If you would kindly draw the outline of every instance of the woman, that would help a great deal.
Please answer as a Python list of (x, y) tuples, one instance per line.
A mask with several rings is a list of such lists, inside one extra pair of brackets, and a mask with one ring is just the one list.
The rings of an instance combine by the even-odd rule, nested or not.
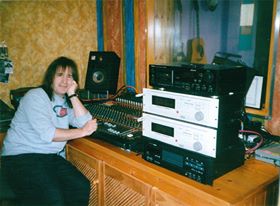
[[(71, 59), (64, 57), (59, 57), (50, 64), (47, 70), (41, 87), (29, 90), (21, 100), (4, 141), (2, 153), (2, 169), (22, 205), (88, 205), (90, 185), (88, 180), (73, 166), (64, 158), (64, 147), (68, 140), (79, 138), (90, 135), (97, 129), (97, 124), (96, 120), (92, 120), (92, 116), (83, 105), (75, 93), (78, 86), (78, 73), (76, 63)], [(69, 129), (69, 125), (74, 127)]]

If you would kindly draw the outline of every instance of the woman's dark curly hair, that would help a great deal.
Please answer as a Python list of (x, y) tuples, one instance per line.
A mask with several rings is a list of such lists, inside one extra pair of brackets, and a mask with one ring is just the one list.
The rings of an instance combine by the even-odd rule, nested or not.
[(77, 65), (74, 60), (71, 59), (63, 56), (61, 56), (54, 60), (48, 67), (43, 80), (42, 87), (49, 97), (51, 101), (52, 100), (53, 94), (53, 90), (52, 86), (55, 75), (58, 68), (62, 68), (64, 70), (69, 67), (70, 68), (72, 69), (72, 73), (73, 79), (74, 80), (78, 83), (79, 78), (78, 74), (78, 70)]

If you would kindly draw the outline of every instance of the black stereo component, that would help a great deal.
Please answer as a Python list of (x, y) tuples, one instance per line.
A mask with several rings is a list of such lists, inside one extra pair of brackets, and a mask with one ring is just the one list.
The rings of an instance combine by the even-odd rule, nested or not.
[(23, 88), (18, 88), (14, 90), (11, 90), (10, 93), (10, 99), (11, 103), (13, 106), (15, 110), (16, 110), (19, 105), (19, 103), (22, 97), (31, 89), (37, 88), (35, 87), (21, 87)]
[(212, 185), (214, 180), (219, 177), (244, 164), (244, 147), (242, 143), (230, 146), (225, 148), (224, 152), (215, 158), (210, 157), (173, 146), (150, 138), (144, 137), (144, 151), (142, 155), (142, 158), (148, 161), (165, 168), (192, 179), (200, 183)]
[(14, 115), (15, 111), (16, 110), (14, 110), (8, 106), (5, 102), (0, 99), (0, 132), (6, 132), (10, 126), (10, 124)]
[(98, 120), (98, 128), (96, 132), (91, 136), (94, 138), (100, 139), (129, 151), (139, 152), (142, 151), (142, 123), (138, 120), (142, 115), (142, 98), (136, 97), (132, 94), (126, 94), (116, 98), (113, 100), (109, 100), (102, 103), (89, 103), (84, 105), (89, 111), (92, 115), (92, 116)]
[(254, 70), (245, 66), (239, 65), (220, 65), (208, 64), (204, 65), (200, 64), (193, 64), (171, 65), (160, 65), (151, 64), (149, 67), (149, 84), (155, 88), (176, 92), (196, 95), (203, 96), (216, 96), (234, 94), (242, 94), (244, 98), (249, 88), (254, 76)]

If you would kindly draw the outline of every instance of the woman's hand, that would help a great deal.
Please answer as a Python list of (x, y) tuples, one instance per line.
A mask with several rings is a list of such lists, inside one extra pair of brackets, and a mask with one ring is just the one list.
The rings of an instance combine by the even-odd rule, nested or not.
[(97, 121), (98, 120), (94, 119), (89, 121), (83, 126), (85, 127), (81, 128), (84, 134), (83, 136), (87, 136), (90, 135), (97, 130), (97, 125), (98, 127), (97, 122)]
[(77, 90), (78, 86), (77, 82), (74, 80), (73, 79), (72, 84), (71, 83), (67, 91), (68, 96), (75, 94), (76, 90)]

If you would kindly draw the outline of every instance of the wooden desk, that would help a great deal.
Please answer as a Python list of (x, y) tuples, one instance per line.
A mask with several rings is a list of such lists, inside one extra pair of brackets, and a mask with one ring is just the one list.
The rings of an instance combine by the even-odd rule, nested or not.
[(248, 205), (252, 206), (267, 205), (269, 206), (277, 204), (279, 171), (276, 166), (253, 159), (247, 160), (244, 165), (234, 170), (215, 180), (212, 186), (202, 184), (163, 168), (148, 162), (141, 158), (141, 156), (134, 153), (124, 151), (119, 148), (99, 140), (94, 140), (90, 138), (83, 138), (69, 142), (67, 146), (67, 158), (81, 170), (92, 182), (92, 187), (90, 205), (164, 205), (168, 206), (179, 205), (209, 205), (213, 206), (224, 205), (237, 205), (235, 206)]

